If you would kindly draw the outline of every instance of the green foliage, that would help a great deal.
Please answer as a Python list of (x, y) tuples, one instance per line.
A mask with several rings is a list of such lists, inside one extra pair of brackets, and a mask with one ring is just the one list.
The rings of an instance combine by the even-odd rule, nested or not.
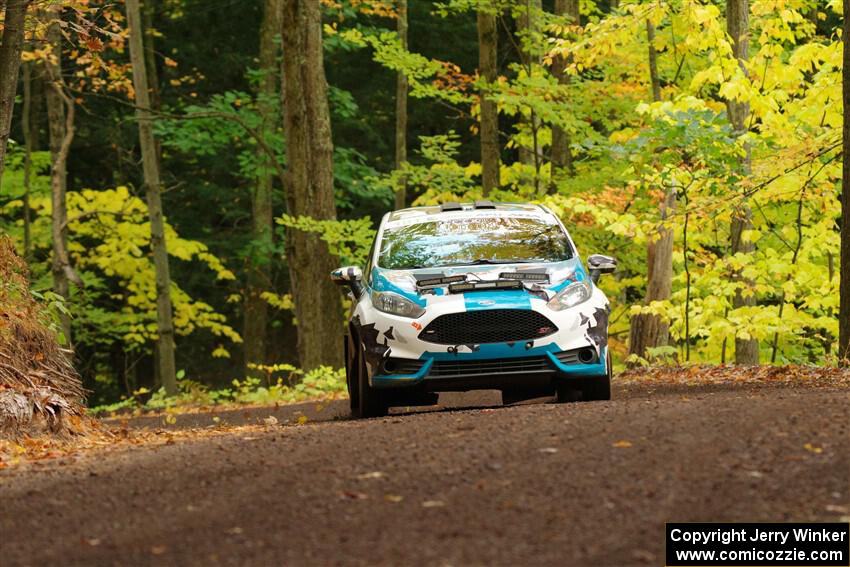
[(318, 220), (303, 216), (295, 217), (286, 214), (275, 220), (278, 224), (287, 228), (318, 234), (328, 245), (330, 251), (340, 259), (342, 265), (364, 265), (370, 247), (375, 235), (375, 231), (369, 218), (346, 220)]
[[(73, 324), (75, 343), (108, 349), (116, 342), (129, 350), (149, 350), (157, 335), (155, 316), (155, 281), (153, 264), (149, 256), (150, 231), (146, 204), (123, 186), (113, 190), (68, 192), (67, 203), (70, 237), (68, 247), (72, 262), (84, 283), (84, 287), (74, 289), (66, 305), (50, 292), (44, 292), (44, 296), (55, 310), (69, 310), (74, 315)], [(206, 302), (192, 298), (174, 281), (172, 287), (175, 332), (185, 336), (202, 329), (233, 344), (241, 342), (240, 336), (227, 322), (226, 318)], [(209, 269), (212, 282), (234, 280), (234, 274), (200, 242), (180, 238), (170, 225), (166, 225), (169, 253), (173, 259), (202, 265)], [(35, 256), (49, 260), (51, 203), (47, 196), (35, 196), (30, 201), (33, 217), (32, 230)], [(0, 211), (0, 221), (20, 232), (20, 200), (13, 200)], [(37, 274), (46, 274), (50, 267), (45, 265), (34, 265)]]
[[(320, 367), (306, 373), (290, 365), (259, 366), (259, 370), (268, 371), (268, 380), (252, 377), (231, 381), (231, 387), (211, 389), (200, 382), (188, 379), (184, 371), (178, 373), (179, 395), (167, 396), (163, 388), (150, 395), (150, 390), (143, 388), (118, 402), (90, 408), (91, 413), (100, 414), (131, 410), (153, 411), (192, 407), (224, 405), (266, 405), (282, 403), (291, 403), (340, 397), (346, 391), (345, 370), (336, 370), (326, 367)], [(283, 374), (277, 378), (272, 377)]]

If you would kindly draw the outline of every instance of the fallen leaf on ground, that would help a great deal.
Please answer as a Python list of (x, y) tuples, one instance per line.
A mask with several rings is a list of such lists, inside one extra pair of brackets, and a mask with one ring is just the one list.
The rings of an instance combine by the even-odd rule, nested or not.
[(422, 504), (423, 507), (427, 508), (442, 507), (446, 505), (443, 501), (435, 500), (427, 500), (429, 501), (424, 501)]
[(385, 478), (386, 474), (380, 471), (374, 471), (358, 475), (357, 478), (363, 480)]
[(628, 448), (632, 447), (632, 443), (626, 440), (621, 440), (612, 444), (613, 447), (618, 448)]
[(773, 384), (804, 385), (808, 387), (850, 387), (850, 369), (834, 367), (794, 365), (776, 366), (765, 365), (748, 367), (743, 367), (732, 365), (712, 365), (700, 364), (685, 366), (659, 366), (629, 370), (617, 375), (616, 380), (620, 383), (659, 385), (677, 384), (683, 385), (730, 384)]
[(344, 499), (363, 500), (368, 498), (367, 494), (361, 492), (351, 491), (344, 491), (339, 495)]

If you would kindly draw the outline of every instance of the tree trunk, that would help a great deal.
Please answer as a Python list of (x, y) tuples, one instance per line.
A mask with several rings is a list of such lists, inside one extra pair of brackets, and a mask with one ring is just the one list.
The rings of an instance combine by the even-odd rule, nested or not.
[[(61, 5), (53, 5), (48, 8), (45, 15), (48, 23), (47, 37), (50, 48), (50, 57), (45, 63), (45, 70), (47, 78), (47, 87), (45, 91), (49, 130), (49, 142), (51, 154), (52, 242), (52, 272), (55, 292), (67, 300), (70, 295), (70, 282), (80, 285), (80, 280), (72, 269), (67, 249), (68, 236), (66, 196), (67, 188), (67, 161), (75, 131), (75, 104), (73, 99), (67, 92), (62, 73), (62, 34), (60, 25)], [(60, 312), (59, 318), (67, 345), (72, 345), (71, 325), (70, 316)]]
[[(673, 265), (672, 261), (674, 238), (673, 230), (664, 226), (664, 222), (675, 207), (676, 197), (675, 190), (670, 189), (660, 207), (660, 217), (662, 222), (657, 229), (657, 240), (647, 243), (647, 266), (648, 272), (645, 304), (649, 305), (655, 301), (664, 301), (670, 299), (672, 290)], [(646, 349), (666, 346), (669, 341), (669, 325), (661, 316), (650, 314), (638, 314), (631, 318), (630, 331), (629, 352), (643, 358), (647, 357)]]
[[(531, 38), (538, 32), (540, 27), (539, 16), (542, 9), (542, 0), (522, 0), (519, 7), (520, 15), (517, 21), (517, 30), (521, 36), (520, 58), (529, 76), (533, 73), (534, 66), (540, 63), (539, 55), (531, 48), (534, 43)], [(535, 183), (539, 182), (540, 155), (538, 141), (539, 122), (532, 108), (529, 118), (521, 117), (520, 122), (527, 122), (532, 134), (532, 148), (520, 145), (518, 150), (519, 162), (535, 167)]]
[[(156, 0), (142, 0), (142, 15), (143, 21), (142, 25), (144, 30), (143, 40), (143, 44), (145, 52), (145, 63), (149, 89), (151, 109), (156, 110), (161, 109), (161, 103), (158, 72), (156, 63), (155, 38), (154, 32), (155, 28), (154, 22), (156, 11)], [(160, 155), (159, 150), (157, 155)]]
[[(399, 71), (396, 78), (396, 118), (395, 141), (395, 168), (399, 169), (407, 160), (408, 82), (406, 76), (403, 72)], [(397, 23), (397, 30), (403, 49), (408, 50), (408, 15), (407, 0), (398, 0), (397, 5), (398, 18)], [(395, 208), (400, 209), (406, 207), (407, 193), (406, 180), (403, 180), (400, 187), (395, 192)]]
[[(843, 51), (843, 101), (844, 105), (843, 142), (842, 216), (841, 225), (840, 293), (839, 330), (839, 342), (838, 357), (845, 366), (850, 366), (850, 158), (848, 158), (848, 148), (850, 148), (850, 75), (847, 71), (850, 67), (850, 42), (844, 40)], [(843, 37), (848, 39), (850, 32), (850, 1), (845, 1), (844, 6)]]
[(31, 184), (33, 141), (33, 132), (32, 77), (32, 62), (24, 62), (23, 67), (23, 101), (21, 121), (25, 152), (23, 168), (23, 183), (24, 187), (23, 204), (24, 241), (24, 260), (29, 263), (31, 259), (32, 242), (31, 235), (31, 211), (30, 204)]
[(3, 21), (4, 28), (0, 45), (0, 181), (2, 179), (13, 110), (17, 88), (19, 70), (24, 37), (24, 29), (26, 13), (31, 0), (7, 0)]
[(171, 296), (171, 282), (166, 244), (161, 196), (161, 181), (152, 122), (151, 104), (146, 70), (139, 0), (126, 0), (127, 20), (129, 28), (129, 46), (135, 95), (136, 115), (139, 126), (139, 137), (142, 157), (144, 182), (147, 198), (151, 228), (151, 248), (155, 267), (158, 339), (157, 344), (159, 375), (167, 395), (177, 394), (174, 337)]
[[(745, 65), (748, 59), (749, 37), (749, 27), (748, 20), (749, 0), (728, 0), (727, 5), (727, 31), (733, 42), (733, 53), (746, 73)], [(739, 253), (748, 255), (755, 251), (754, 243), (744, 240), (743, 233), (752, 229), (752, 212), (745, 200), (738, 210), (734, 211), (731, 223), (731, 251), (733, 255)], [(756, 339), (735, 337), (735, 359), (737, 364), (746, 365), (754, 365), (759, 363), (759, 345)], [(748, 129), (747, 123), (750, 113), (749, 104), (731, 100), (726, 103), (730, 122), (738, 136), (745, 134)], [(733, 308), (737, 309), (756, 306), (756, 299), (753, 282), (736, 273), (734, 277), (739, 284), (733, 299)], [(749, 176), (751, 167), (750, 147), (746, 146), (746, 156), (742, 159), (741, 168), (743, 176)], [(744, 293), (745, 288), (749, 293)]]
[[(260, 173), (252, 197), (252, 227), (254, 244), (247, 272), (247, 290), (244, 305), (244, 350), (246, 367), (250, 363), (268, 364), (268, 304), (260, 295), (269, 288), (272, 280), (273, 238), (273, 186), (274, 174), (269, 171)], [(260, 32), (259, 63), (262, 76), (258, 90), (258, 108), (263, 120), (263, 130), (274, 129), (277, 123), (278, 115), (275, 102), (279, 93), (279, 67), (277, 62), (279, 51), (275, 38), (279, 35), (282, 13), (282, 0), (265, 0), (262, 24)], [(258, 163), (267, 164), (271, 158), (259, 147), (257, 153)], [(246, 368), (247, 375), (257, 375), (256, 371)]]
[(653, 100), (657, 102), (661, 100), (661, 87), (657, 67), (657, 53), (654, 47), (655, 33), (655, 28), (651, 21), (647, 19), (646, 24), (648, 47), (648, 55), (649, 67)]
[[(327, 95), (327, 86), (323, 64), (321, 10), (319, 0), (285, 0), (282, 30), (284, 73), (284, 120), (287, 144), (286, 200), (289, 214), (296, 216), (304, 215), (319, 220), (336, 219), (333, 182), (332, 140)], [(308, 371), (322, 364), (339, 368), (343, 365), (342, 320), (341, 298), (339, 291), (329, 278), (329, 274), (337, 265), (326, 244), (318, 235), (292, 229), (287, 232), (287, 252), (295, 310), (298, 323), (298, 349), (301, 367)]]
[[(553, 194), (557, 192), (557, 182), (562, 171), (570, 178), (574, 175), (573, 155), (570, 146), (571, 142), (569, 133), (557, 126), (552, 126), (551, 159), (551, 165), (549, 193)], [(554, 7), (555, 14), (561, 16), (568, 16), (574, 25), (580, 25), (579, 0), (555, 0)], [(552, 63), (552, 72), (562, 86), (570, 83), (570, 78), (566, 71), (568, 60), (564, 57), (558, 55)]]
[[(493, 189), (500, 187), (500, 151), (498, 125), (498, 110), (496, 102), (490, 99), (482, 89), (480, 97), (480, 137), (483, 193), (486, 197)], [(481, 80), (491, 86), (497, 79), (498, 66), (497, 55), (497, 15), (479, 7), (477, 15), (477, 22), (479, 46), (479, 71)]]
[[(658, 239), (647, 243), (647, 289), (644, 304), (649, 305), (654, 301), (664, 301), (670, 298), (672, 289), (673, 263), (673, 231), (663, 225), (668, 216), (668, 212), (675, 208), (676, 197), (675, 188), (670, 187), (660, 208), (661, 223), (658, 227)], [(669, 343), (669, 324), (658, 315), (646, 314), (638, 314), (630, 320), (630, 330), (629, 353), (647, 359), (647, 349), (665, 346)], [(653, 42), (655, 31), (654, 26), (647, 20), (648, 55), (650, 78), (653, 98), (656, 102), (661, 100), (660, 82), (657, 70), (656, 53)]]

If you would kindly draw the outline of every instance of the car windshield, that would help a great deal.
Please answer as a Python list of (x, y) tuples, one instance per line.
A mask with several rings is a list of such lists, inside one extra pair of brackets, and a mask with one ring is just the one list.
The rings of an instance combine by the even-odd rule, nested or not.
[(557, 262), (572, 258), (572, 249), (566, 236), (559, 225), (535, 217), (503, 216), (479, 216), (430, 221), (385, 229), (382, 238), (378, 266), (389, 269), (411, 269), (441, 267), (456, 265), (493, 264), (531, 262)]

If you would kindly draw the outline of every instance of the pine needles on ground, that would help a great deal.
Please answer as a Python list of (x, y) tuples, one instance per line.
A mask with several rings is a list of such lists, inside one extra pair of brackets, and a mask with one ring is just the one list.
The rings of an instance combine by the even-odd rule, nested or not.
[(79, 431), (83, 423), (81, 419), (85, 395), (79, 376), (71, 364), (69, 351), (61, 347), (48, 309), (37, 301), (29, 291), (27, 266), (16, 253), (10, 240), (3, 237), (0, 241), (0, 437), (11, 437), (43, 431), (58, 432)]

